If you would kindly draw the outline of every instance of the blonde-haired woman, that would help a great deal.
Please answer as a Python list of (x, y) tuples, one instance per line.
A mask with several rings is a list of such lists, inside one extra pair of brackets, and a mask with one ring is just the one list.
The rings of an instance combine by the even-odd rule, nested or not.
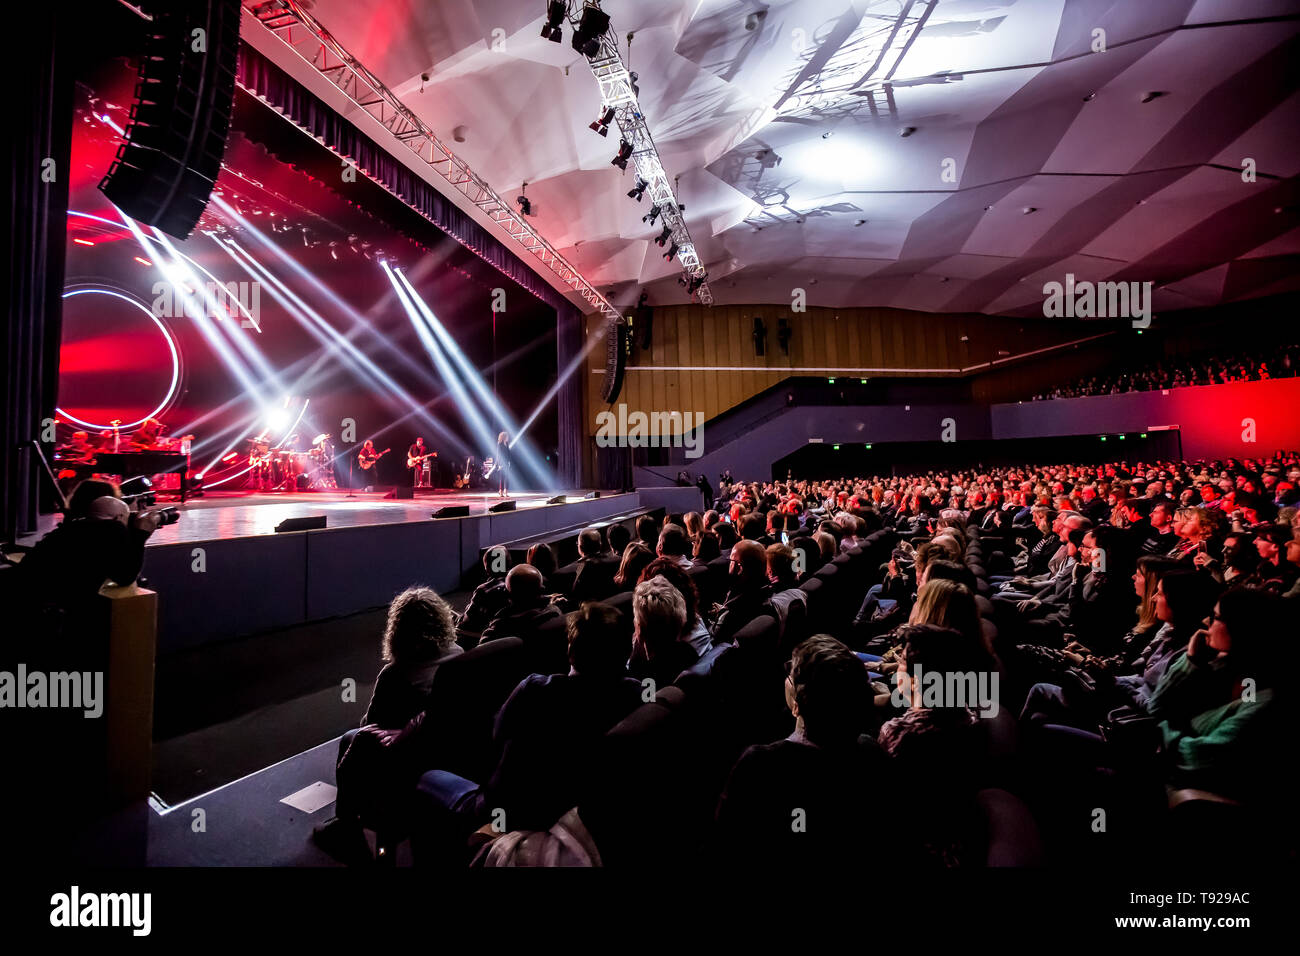
[(507, 483), (511, 460), (511, 445), (508, 433), (503, 430), (498, 434), (495, 458), (495, 470), (498, 477), (499, 497), (507, 497)]

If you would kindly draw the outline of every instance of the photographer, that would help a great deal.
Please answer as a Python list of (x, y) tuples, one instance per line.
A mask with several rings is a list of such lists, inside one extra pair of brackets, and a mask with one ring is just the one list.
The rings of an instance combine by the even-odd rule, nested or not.
[(75, 610), (96, 596), (106, 581), (124, 586), (134, 582), (142, 567), (145, 541), (165, 520), (165, 509), (147, 512), (133, 511), (113, 484), (87, 479), (73, 493), (62, 523), (42, 538), (19, 564), (26, 595), (37, 615)]

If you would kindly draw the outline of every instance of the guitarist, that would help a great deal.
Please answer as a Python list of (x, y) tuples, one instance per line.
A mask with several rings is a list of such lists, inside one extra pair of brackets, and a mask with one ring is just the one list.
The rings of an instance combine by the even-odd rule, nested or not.
[(364, 490), (368, 491), (373, 490), (374, 478), (377, 472), (376, 465), (379, 459), (388, 453), (391, 449), (386, 449), (382, 452), (377, 452), (371, 439), (366, 439), (358, 455), (358, 463), (363, 473), (363, 480), (365, 484)]
[(426, 462), (434, 453), (430, 452), (424, 444), (422, 437), (417, 437), (415, 443), (408, 448), (407, 459), (407, 466), (412, 472), (414, 487), (429, 487), (426, 468)]

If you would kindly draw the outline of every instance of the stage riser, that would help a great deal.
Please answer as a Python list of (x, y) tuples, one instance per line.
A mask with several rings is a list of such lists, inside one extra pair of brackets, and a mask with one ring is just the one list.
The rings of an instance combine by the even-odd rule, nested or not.
[[(495, 543), (597, 520), (636, 509), (645, 502), (635, 493), (466, 518), (405, 522), (147, 547), (143, 574), (149, 587), (159, 593), (159, 655), (163, 655), (269, 630), (349, 614), (386, 604), (394, 594), (417, 582), (447, 593), (460, 587), (462, 574), (476, 565), (483, 548)], [(695, 489), (651, 489), (646, 497), (677, 499), (681, 491), (699, 495)], [(193, 572), (194, 548), (203, 548), (206, 571)]]

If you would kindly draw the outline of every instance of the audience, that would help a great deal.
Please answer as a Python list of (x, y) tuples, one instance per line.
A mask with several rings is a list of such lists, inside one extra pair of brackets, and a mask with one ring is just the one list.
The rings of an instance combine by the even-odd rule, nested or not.
[[(605, 551), (599, 529), (581, 532), (579, 567), (564, 595), (547, 596), (548, 580), (565, 581), (540, 547), (507, 572), (504, 548), (484, 553), (485, 582), (474, 591), (460, 626), (482, 620), (483, 639), (531, 635), (559, 614), (558, 601), (631, 589), (626, 621), (612, 607), (587, 601), (568, 618), (570, 673), (527, 677), (503, 703), (495, 721), (493, 768), (481, 785), (435, 766), (421, 766), (413, 838), (421, 864), (465, 866), (480, 843), (479, 865), (599, 865), (612, 832), (627, 828), (615, 794), (602, 806), (584, 804), (599, 742), (611, 727), (650, 701), (657, 710), (631, 726), (649, 728), (670, 713), (693, 729), (664, 739), (666, 765), (644, 772), (681, 774), (679, 799), (707, 801), (717, 809), (695, 834), (655, 831), (729, 863), (831, 867), (873, 855), (909, 867), (985, 865), (997, 829), (990, 806), (1017, 806), (1018, 819), (1040, 822), (1060, 860), (1076, 851), (1060, 835), (1076, 800), (1098, 802), (1100, 780), (1116, 806), (1155, 827), (1168, 811), (1154, 785), (1194, 788), (1263, 808), (1289, 703), (1290, 643), (1300, 579), (1300, 523), (1294, 501), (1300, 458), (1271, 458), (1003, 467), (817, 481), (721, 482), (715, 509), (637, 520), (635, 538), (610, 531), (622, 561)], [(436, 667), (458, 653), (445, 604), (428, 590), (413, 589), (395, 599), (368, 724), (419, 724)], [(780, 605), (792, 590), (817, 621), (785, 643)], [(360, 785), (352, 773), (342, 803), (355, 849)], [(366, 727), (363, 733), (387, 745), (407, 732)], [(1005, 755), (1038, 755), (1011, 774)], [(837, 575), (807, 581), (838, 554)], [(729, 555), (725, 581), (711, 560)]]

